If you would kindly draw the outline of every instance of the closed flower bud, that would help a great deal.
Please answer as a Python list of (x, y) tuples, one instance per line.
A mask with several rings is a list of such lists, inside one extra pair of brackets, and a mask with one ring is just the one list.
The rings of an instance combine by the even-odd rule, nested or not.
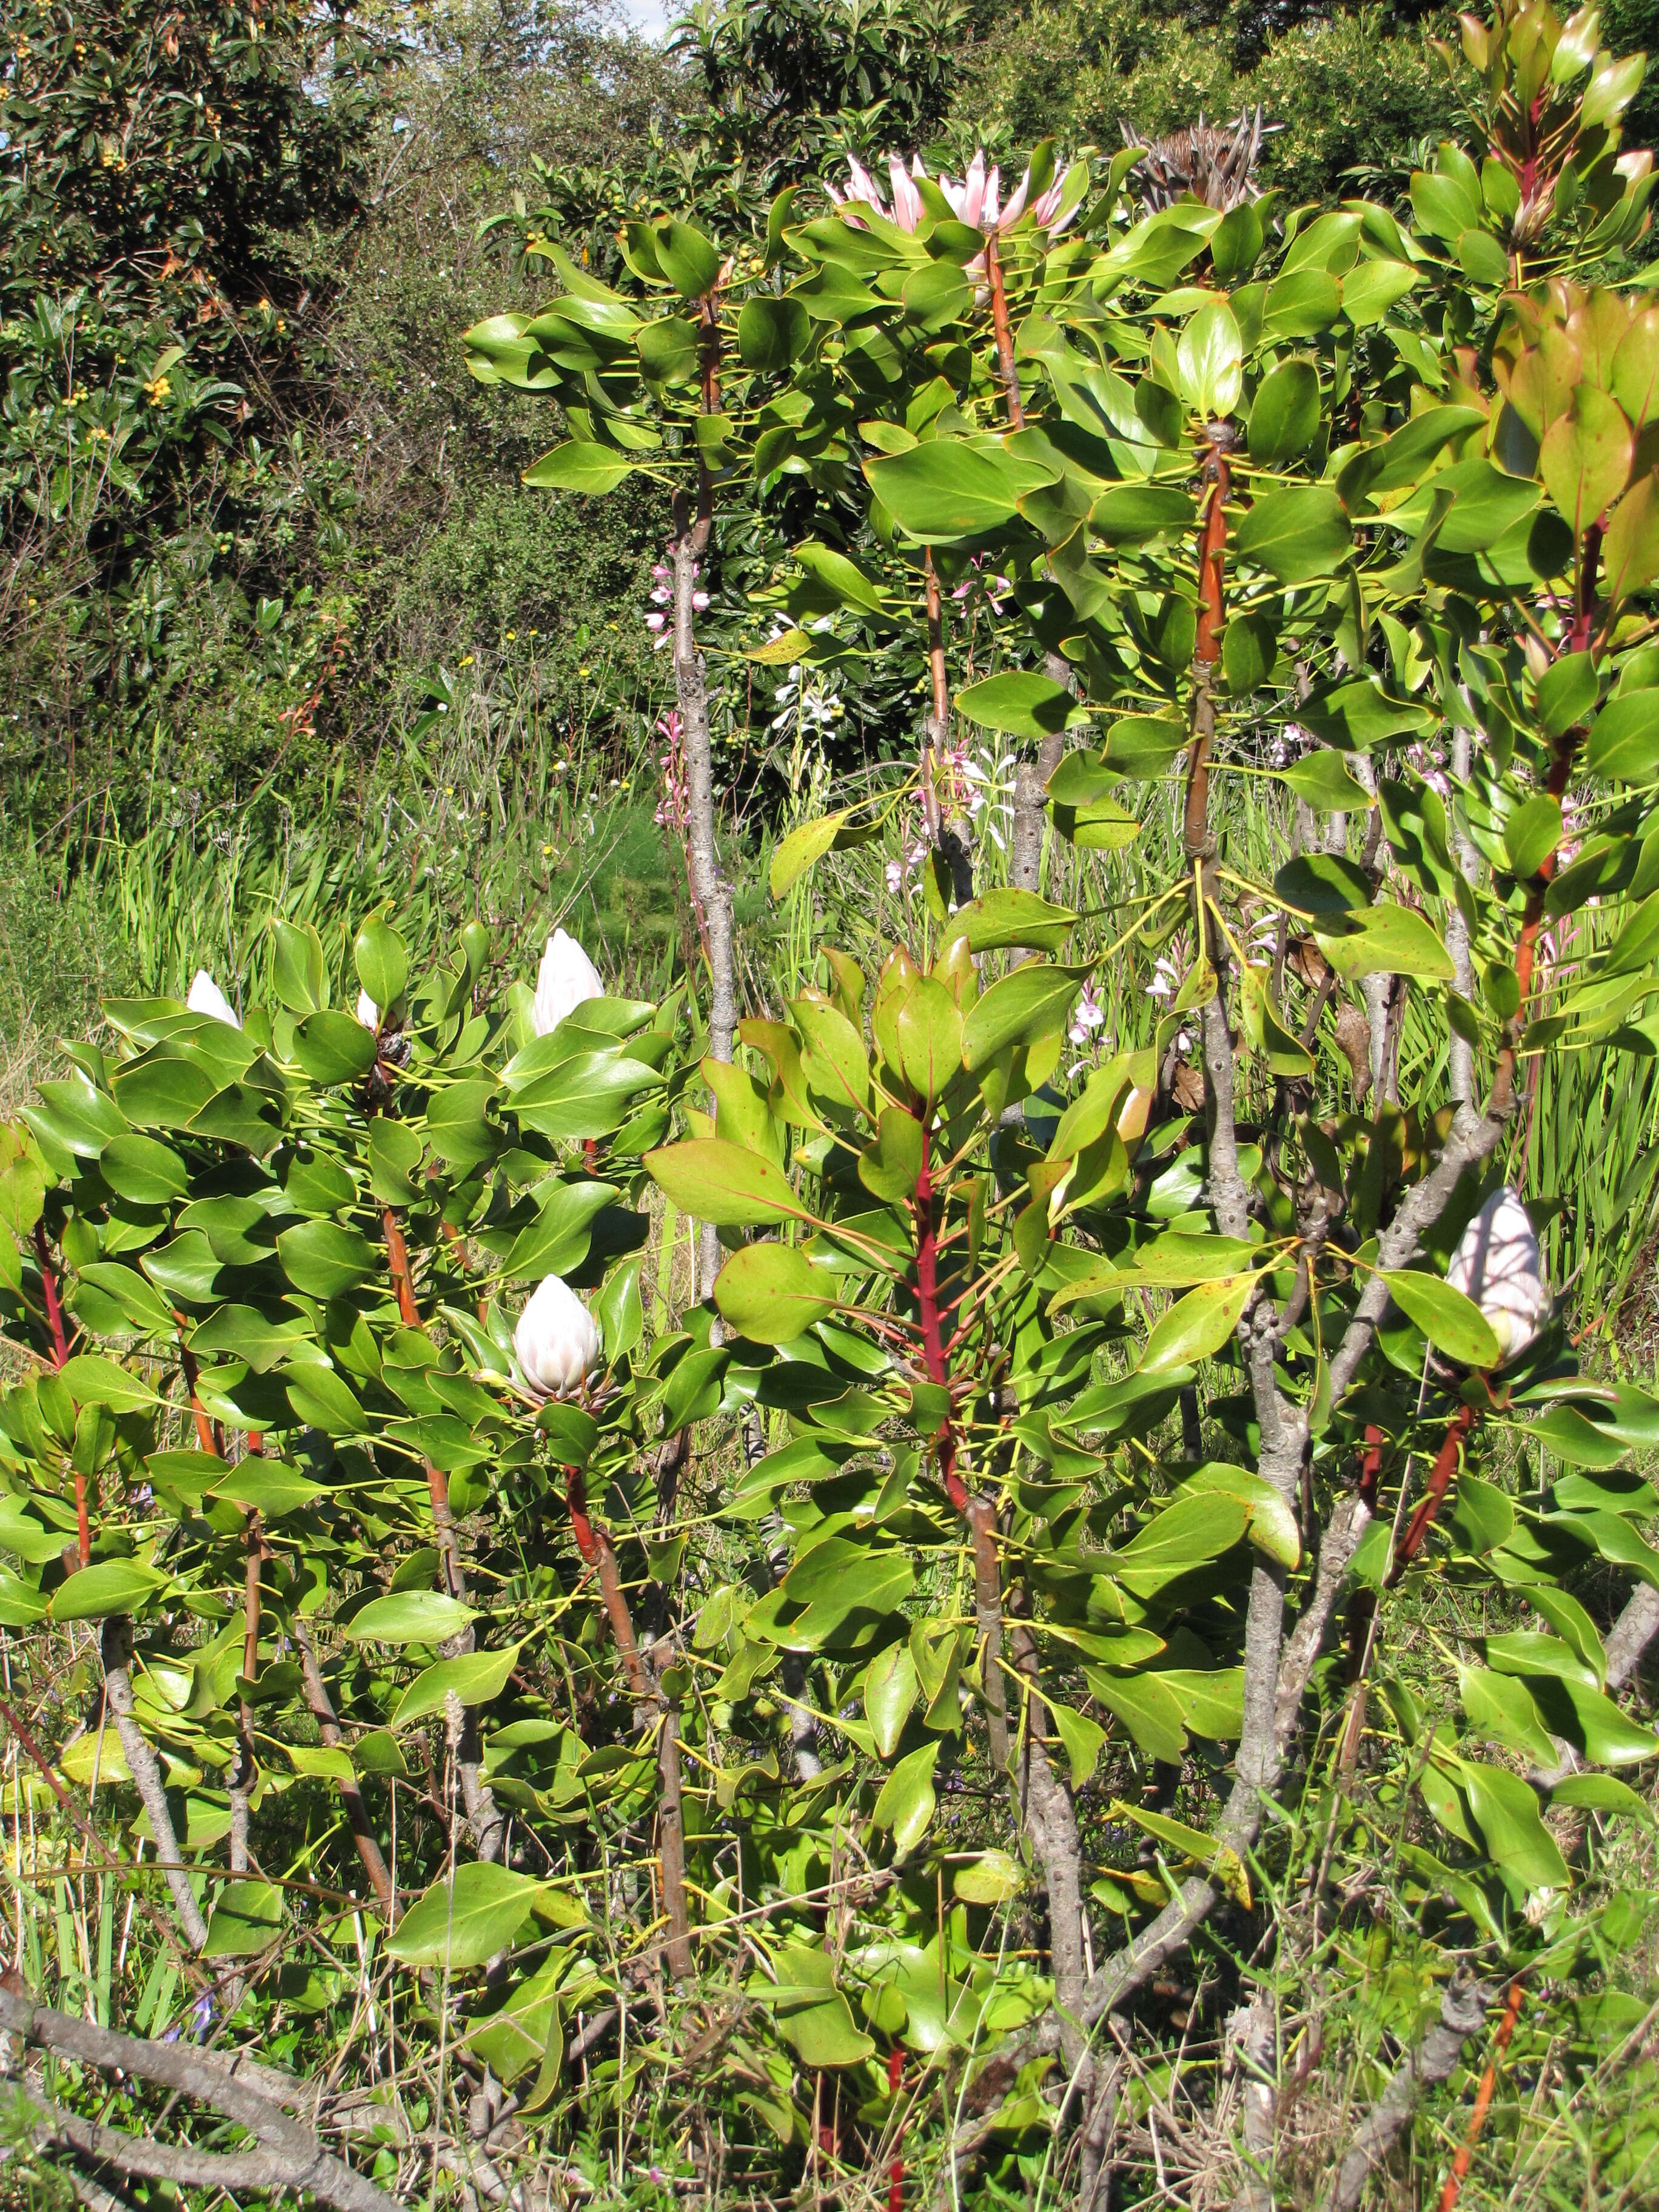
[(589, 1000), (605, 995), (605, 984), (583, 948), (561, 927), (549, 938), (539, 968), (532, 1009), (532, 1024), (538, 1036), (549, 1035), (574, 1008)]
[(240, 1028), (239, 1018), (208, 971), (198, 968), (190, 988), (186, 1001), (187, 1010)]
[(358, 1023), (372, 1032), (378, 1032), (380, 1023), (379, 1008), (365, 990), (360, 989), (356, 1009), (356, 1018)]
[(538, 1395), (562, 1398), (574, 1392), (600, 1360), (602, 1346), (599, 1331), (586, 1305), (558, 1275), (544, 1277), (522, 1311), (514, 1333), (514, 1349), (529, 1388)]
[(1516, 1357), (1536, 1334), (1549, 1303), (1541, 1273), (1541, 1257), (1537, 1237), (1519, 1193), (1506, 1185), (1492, 1194), (1465, 1230), (1447, 1270), (1447, 1281), (1477, 1304), (1498, 1340), (1504, 1363)]

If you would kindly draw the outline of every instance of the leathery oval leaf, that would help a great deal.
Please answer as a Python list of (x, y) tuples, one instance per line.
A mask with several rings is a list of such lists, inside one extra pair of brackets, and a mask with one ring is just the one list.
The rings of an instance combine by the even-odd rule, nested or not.
[(835, 1279), (814, 1267), (798, 1247), (774, 1243), (750, 1244), (727, 1259), (714, 1285), (714, 1297), (721, 1316), (744, 1337), (754, 1342), (774, 1345), (789, 1342), (835, 1310)]

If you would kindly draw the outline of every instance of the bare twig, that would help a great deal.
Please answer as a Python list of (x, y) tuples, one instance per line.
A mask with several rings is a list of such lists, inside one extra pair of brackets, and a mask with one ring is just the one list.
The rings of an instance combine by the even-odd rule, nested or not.
[(1328, 2212), (1358, 2212), (1368, 2177), (1384, 2160), (1410, 2122), (1422, 2090), (1446, 2081), (1459, 2063), (1466, 2040), (1481, 2027), (1491, 2001), (1491, 1988), (1477, 1982), (1453, 1985), (1443, 1996), (1439, 2019), (1396, 2069), (1382, 2094), (1355, 2132), (1340, 2165), (1328, 2203)]
[(0, 2027), (58, 2056), (100, 2070), (120, 2072), (198, 2100), (226, 2116), (258, 2139), (258, 2152), (238, 2154), (204, 2153), (189, 2146), (167, 2146), (79, 2118), (43, 2096), (27, 2091), (51, 2139), (91, 2161), (149, 2178), (172, 2179), (180, 2185), (272, 2191), (282, 2189), (307, 2191), (341, 2212), (398, 2212), (394, 2200), (325, 2149), (313, 2134), (247, 2082), (228, 2071), (203, 2063), (201, 2055), (179, 2044), (151, 2042), (112, 2031), (48, 2008), (0, 1986)]

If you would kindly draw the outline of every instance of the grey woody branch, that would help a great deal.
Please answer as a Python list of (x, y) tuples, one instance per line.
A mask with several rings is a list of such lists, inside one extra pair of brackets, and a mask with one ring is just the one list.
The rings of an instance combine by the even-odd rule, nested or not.
[(334, 2154), (278, 2104), (222, 2063), (204, 2063), (203, 2055), (179, 2044), (153, 2042), (106, 2029), (0, 1987), (0, 2027), (57, 2056), (101, 2071), (119, 2072), (207, 2105), (256, 2137), (257, 2151), (210, 2154), (189, 2145), (166, 2145), (76, 2117), (32, 2087), (26, 2088), (47, 2137), (81, 2159), (144, 2178), (170, 2179), (185, 2187), (303, 2191), (342, 2212), (398, 2212), (394, 2200)]

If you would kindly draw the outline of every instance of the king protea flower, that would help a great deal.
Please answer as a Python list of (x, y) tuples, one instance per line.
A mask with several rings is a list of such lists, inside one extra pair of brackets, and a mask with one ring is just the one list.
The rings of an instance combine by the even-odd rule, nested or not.
[(210, 973), (204, 969), (198, 969), (185, 1001), (188, 1011), (240, 1028), (239, 1018)]
[(605, 983), (581, 945), (561, 927), (548, 939), (538, 972), (532, 1011), (532, 1025), (538, 1036), (547, 1036), (581, 1003), (605, 995)]
[(1507, 1364), (1533, 1340), (1548, 1308), (1538, 1239), (1519, 1193), (1506, 1185), (1494, 1193), (1467, 1226), (1448, 1267), (1447, 1281), (1478, 1305), (1500, 1345), (1502, 1360)]
[(514, 1348), (528, 1386), (536, 1396), (563, 1398), (577, 1389), (599, 1361), (602, 1351), (601, 1334), (586, 1304), (559, 1276), (545, 1276), (524, 1308), (514, 1331)]
[[(1006, 206), (1001, 204), (1000, 167), (987, 165), (983, 149), (977, 149), (961, 183), (941, 174), (938, 185), (959, 222), (996, 237), (1012, 230), (1027, 214), (1031, 172), (1028, 167)], [(902, 157), (895, 154), (887, 160), (892, 204), (887, 203), (877, 181), (857, 160), (849, 158), (848, 184), (844, 191), (826, 180), (825, 190), (848, 222), (860, 224), (855, 205), (863, 204), (906, 233), (914, 233), (920, 226), (925, 209), (915, 183), (928, 175), (919, 155), (913, 156), (908, 172)], [(1079, 201), (1061, 211), (1066, 178), (1060, 174), (1028, 209), (1031, 221), (1053, 237), (1071, 222)], [(982, 264), (978, 257), (969, 267), (971, 274)]]

